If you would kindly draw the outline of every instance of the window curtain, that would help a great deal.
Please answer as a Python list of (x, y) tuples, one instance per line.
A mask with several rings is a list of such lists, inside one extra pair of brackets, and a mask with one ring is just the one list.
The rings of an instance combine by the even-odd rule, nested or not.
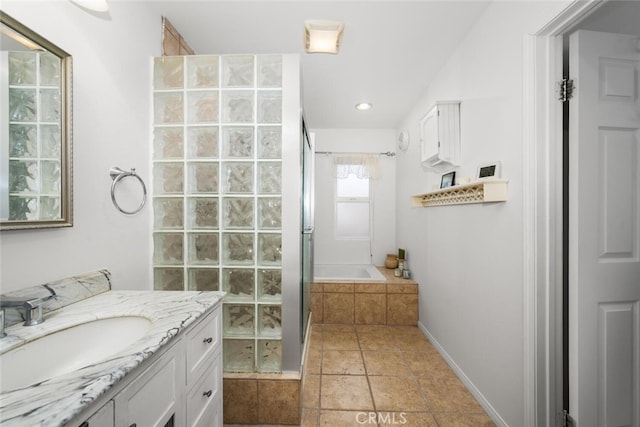
[(378, 156), (370, 154), (357, 154), (339, 155), (333, 155), (333, 157), (335, 168), (336, 178), (346, 178), (351, 174), (353, 174), (360, 179), (375, 179), (380, 177), (381, 173)]

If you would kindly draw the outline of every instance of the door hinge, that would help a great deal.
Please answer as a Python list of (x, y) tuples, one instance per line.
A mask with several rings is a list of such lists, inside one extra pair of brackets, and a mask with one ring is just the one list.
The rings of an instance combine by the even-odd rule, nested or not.
[(561, 421), (560, 423), (560, 427), (577, 427), (577, 425), (575, 421), (571, 416), (567, 410), (562, 410), (564, 411), (559, 414), (560, 415)]
[(568, 78), (569, 77), (565, 77), (560, 81), (559, 81), (557, 85), (558, 87), (557, 92), (558, 90), (558, 99), (562, 102), (567, 102), (573, 97), (573, 93), (575, 88), (573, 80)]

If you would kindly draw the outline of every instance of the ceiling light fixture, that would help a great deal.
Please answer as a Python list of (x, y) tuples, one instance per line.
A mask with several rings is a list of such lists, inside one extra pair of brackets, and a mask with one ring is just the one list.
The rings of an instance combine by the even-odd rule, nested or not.
[(81, 7), (85, 9), (97, 12), (107, 12), (109, 9), (109, 7), (106, 0), (71, 0), (71, 2), (76, 4)]
[(305, 51), (308, 53), (325, 53), (338, 54), (341, 45), (344, 29), (344, 23), (338, 21), (316, 20), (307, 20), (304, 22), (305, 34)]
[(360, 111), (364, 111), (368, 110), (372, 108), (372, 104), (367, 102), (362, 102), (364, 103), (360, 103), (356, 104), (355, 108)]

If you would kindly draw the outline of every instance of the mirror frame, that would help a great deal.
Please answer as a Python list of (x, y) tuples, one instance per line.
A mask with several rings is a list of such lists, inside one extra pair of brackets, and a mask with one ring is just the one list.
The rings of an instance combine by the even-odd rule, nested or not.
[(72, 164), (72, 56), (68, 53), (0, 10), (0, 22), (51, 53), (60, 58), (61, 85), (60, 90), (61, 108), (60, 113), (61, 141), (61, 156), (60, 160), (61, 182), (61, 214), (59, 219), (38, 220), (0, 221), (0, 231), (22, 229), (69, 227), (73, 226)]

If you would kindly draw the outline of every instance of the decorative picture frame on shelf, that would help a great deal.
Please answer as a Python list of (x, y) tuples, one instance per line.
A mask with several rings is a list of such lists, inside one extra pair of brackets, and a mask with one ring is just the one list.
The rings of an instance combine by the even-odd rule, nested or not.
[(442, 175), (441, 180), (440, 187), (441, 189), (451, 187), (455, 185), (455, 177), (456, 173), (455, 171), (451, 171)]
[(476, 178), (478, 180), (483, 180), (500, 178), (501, 170), (501, 164), (497, 161), (493, 161), (495, 162), (490, 162), (479, 165), (477, 169)]

